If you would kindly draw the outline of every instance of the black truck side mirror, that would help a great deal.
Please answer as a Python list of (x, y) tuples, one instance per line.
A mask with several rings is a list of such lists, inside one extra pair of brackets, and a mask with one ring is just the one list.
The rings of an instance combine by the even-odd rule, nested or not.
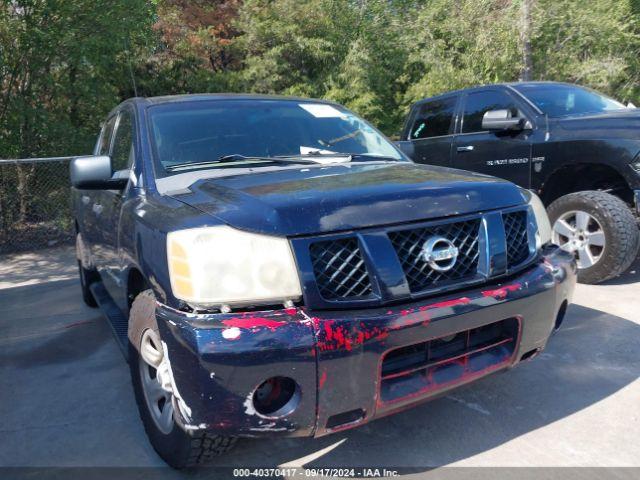
[(127, 185), (128, 177), (120, 176), (113, 174), (111, 159), (109, 156), (84, 156), (71, 159), (70, 167), (70, 177), (72, 186), (78, 189), (93, 190), (121, 190)]
[(524, 117), (514, 117), (509, 109), (501, 109), (499, 110), (492, 110), (485, 112), (482, 121), (482, 130), (497, 131), (512, 130), (516, 131), (525, 129), (528, 122)]

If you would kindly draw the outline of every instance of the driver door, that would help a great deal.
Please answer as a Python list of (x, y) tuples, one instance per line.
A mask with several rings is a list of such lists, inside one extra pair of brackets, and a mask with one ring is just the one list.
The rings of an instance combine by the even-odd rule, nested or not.
[[(120, 221), (123, 203), (131, 186), (131, 182), (122, 190), (105, 190), (101, 192), (101, 253), (97, 267), (105, 287), (113, 299), (119, 301), (123, 291), (124, 276), (122, 259), (120, 257)], [(128, 177), (134, 161), (134, 120), (133, 111), (128, 107), (119, 112), (115, 127), (114, 137), (111, 146), (111, 156), (113, 175), (120, 177)]]
[[(103, 222), (104, 218), (102, 214), (103, 192), (100, 190), (80, 190), (79, 194), (80, 208), (78, 208), (78, 222), (82, 227), (80, 232), (82, 236), (84, 247), (88, 249), (92, 260), (92, 263), (97, 266), (103, 253)], [(114, 128), (117, 119), (117, 115), (113, 115), (106, 120), (102, 128), (99, 139), (94, 150), (94, 155), (109, 155)]]
[(482, 118), (487, 111), (505, 109), (511, 110), (514, 116), (525, 116), (518, 101), (506, 91), (495, 89), (487, 89), (466, 94), (463, 99), (460, 132), (455, 135), (452, 151), (452, 167), (482, 173), (506, 179), (526, 188), (530, 187), (532, 143), (530, 137), (531, 130), (527, 130), (496, 132), (482, 130)]

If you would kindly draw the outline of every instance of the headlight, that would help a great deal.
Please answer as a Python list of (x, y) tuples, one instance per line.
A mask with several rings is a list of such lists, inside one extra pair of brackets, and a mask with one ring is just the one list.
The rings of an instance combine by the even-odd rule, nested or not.
[(294, 259), (288, 240), (281, 238), (245, 232), (225, 226), (218, 226), (170, 232), (167, 236), (167, 253), (171, 286), (174, 296), (194, 306), (205, 307), (228, 305), (250, 305), (283, 303), (289, 300), (295, 300), (301, 298), (301, 290)]
[(638, 173), (640, 173), (640, 160), (639, 160), (632, 163), (631, 164), (631, 168), (637, 172)]
[(534, 192), (522, 188), (521, 190), (534, 214), (537, 225), (537, 230), (536, 247), (539, 248), (543, 245), (551, 242), (551, 227), (547, 212), (541, 200)]

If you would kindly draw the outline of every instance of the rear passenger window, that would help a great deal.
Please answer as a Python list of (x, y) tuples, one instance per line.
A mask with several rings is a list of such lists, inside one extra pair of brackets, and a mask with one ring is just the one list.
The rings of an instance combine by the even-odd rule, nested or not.
[(511, 110), (513, 116), (518, 116), (518, 108), (514, 101), (508, 94), (498, 91), (484, 91), (469, 94), (466, 98), (463, 118), (462, 133), (482, 132), (482, 120), (484, 115), (487, 111), (505, 109)]
[(123, 110), (120, 115), (114, 141), (112, 153), (112, 166), (114, 171), (129, 169), (133, 161), (133, 126), (132, 115), (129, 110)]
[(410, 134), (410, 140), (414, 140), (438, 136), (449, 135), (456, 104), (456, 96), (443, 99), (423, 104), (420, 108), (413, 125)]
[(97, 151), (97, 155), (109, 155), (109, 150), (110, 142), (117, 115), (110, 117), (104, 125), (100, 136), (98, 149)]

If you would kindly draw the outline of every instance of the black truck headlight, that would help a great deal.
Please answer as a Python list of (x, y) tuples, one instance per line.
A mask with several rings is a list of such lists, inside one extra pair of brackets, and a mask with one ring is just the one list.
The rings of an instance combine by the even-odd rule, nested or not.
[(217, 226), (170, 232), (167, 236), (167, 251), (169, 272), (172, 290), (175, 297), (195, 307), (210, 307), (276, 304), (298, 300), (301, 296), (301, 288), (296, 266), (288, 239), (241, 231), (227, 226)]

